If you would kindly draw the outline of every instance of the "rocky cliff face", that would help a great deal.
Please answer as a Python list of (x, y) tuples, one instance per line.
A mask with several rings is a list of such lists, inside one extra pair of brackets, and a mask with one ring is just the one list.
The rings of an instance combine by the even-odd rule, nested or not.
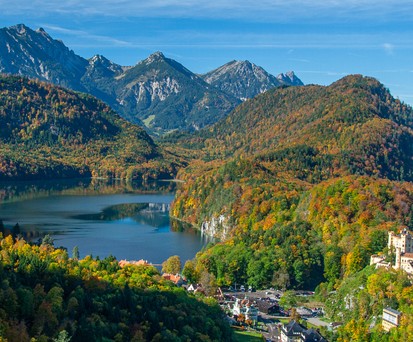
[(20, 24), (9, 28), (4, 28), (0, 30), (0, 72), (22, 75), (35, 78), (78, 90), (85, 90), (79, 81), (82, 76), (85, 72), (88, 62), (70, 50), (60, 41), (53, 39), (41, 28), (36, 31), (30, 29), (24, 25)]
[(204, 221), (201, 226), (201, 234), (204, 235), (215, 238), (217, 238), (223, 241), (227, 239), (230, 228), (228, 224), (229, 219), (225, 216), (221, 215), (217, 217), (213, 217), (208, 221)]

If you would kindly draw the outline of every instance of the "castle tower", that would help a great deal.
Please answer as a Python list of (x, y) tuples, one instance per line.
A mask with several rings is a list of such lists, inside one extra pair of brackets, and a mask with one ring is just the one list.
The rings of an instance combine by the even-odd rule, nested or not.
[(397, 247), (396, 250), (396, 257), (395, 264), (394, 268), (396, 269), (400, 269), (401, 265), (401, 256), (402, 252), (400, 247)]
[(391, 231), (389, 231), (388, 234), (388, 250), (390, 251), (392, 249), (393, 243), (393, 239), (395, 235), (395, 233)]
[(400, 248), (402, 254), (405, 253), (413, 253), (413, 235), (411, 235), (409, 231), (405, 228), (399, 232), (401, 233), (396, 235), (394, 232), (389, 232), (388, 235), (388, 247), (389, 251), (394, 247), (395, 249)]

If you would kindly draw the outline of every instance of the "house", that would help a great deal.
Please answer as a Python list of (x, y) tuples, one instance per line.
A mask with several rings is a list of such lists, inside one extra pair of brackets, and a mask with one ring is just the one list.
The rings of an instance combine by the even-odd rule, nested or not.
[(127, 260), (123, 259), (119, 261), (120, 268), (121, 266), (122, 268), (128, 265), (136, 265), (147, 266), (152, 264), (147, 261), (148, 260), (141, 259), (137, 261), (135, 260)]
[(262, 300), (257, 300), (256, 303), (257, 306), (259, 311), (266, 314), (273, 314), (279, 312), (279, 307), (277, 303), (273, 303), (268, 301)]
[(308, 329), (294, 320), (291, 320), (289, 323), (282, 326), (280, 336), (282, 342), (327, 342), (327, 340), (317, 331), (313, 329)]
[(241, 300), (237, 297), (236, 300), (234, 304), (232, 312), (233, 312), (233, 315), (237, 315), (238, 317), (241, 313), (242, 314), (244, 315), (246, 320), (258, 321), (258, 310), (249, 300), (245, 299)]
[(204, 293), (205, 295), (205, 290), (203, 289), (202, 284), (196, 284), (190, 283), (186, 288), (186, 289), (188, 292), (197, 293)]
[(165, 273), (161, 275), (164, 279), (172, 281), (175, 285), (180, 286), (182, 286), (186, 281), (184, 277), (179, 274), (173, 275), (174, 274)]
[(398, 327), (400, 323), (400, 319), (402, 313), (389, 307), (383, 309), (382, 324), (383, 329), (388, 332), (391, 328)]

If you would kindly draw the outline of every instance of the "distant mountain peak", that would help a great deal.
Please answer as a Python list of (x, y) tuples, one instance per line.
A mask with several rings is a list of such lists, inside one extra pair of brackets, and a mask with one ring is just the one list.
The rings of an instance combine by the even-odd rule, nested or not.
[(151, 63), (160, 61), (164, 61), (166, 59), (163, 53), (159, 51), (152, 53), (148, 58), (143, 61), (148, 64)]
[(266, 71), (261, 67), (254, 64), (247, 60), (241, 61), (234, 60), (202, 76), (206, 82), (234, 96), (239, 99), (244, 100), (251, 98), (272, 88), (282, 85), (302, 85), (302, 82), (291, 72), (285, 74), (280, 74), (277, 78)]
[(31, 29), (23, 24), (19, 24), (6, 28), (0, 28), (0, 70), (3, 72), (22, 75), (43, 80), (78, 90), (84, 90), (79, 81), (82, 75), (84, 74), (87, 61), (76, 55), (70, 50), (60, 41), (52, 39), (42, 27), (35, 31)]
[(276, 78), (282, 83), (287, 85), (291, 85), (298, 86), (304, 85), (302, 81), (297, 77), (293, 71), (287, 71), (289, 72), (279, 74)]
[(249, 66), (247, 67), (255, 66), (254, 64), (247, 60), (234, 60), (234, 65), (241, 66)]
[(50, 36), (49, 35), (44, 29), (45, 28), (39, 27), (41, 28), (38, 28), (35, 32), (46, 36)]
[(111, 61), (102, 55), (96, 54), (91, 58), (89, 59), (89, 63), (94, 65), (97, 64), (109, 65), (114, 64)]
[(23, 24), (18, 24), (10, 27), (11, 30), (15, 30), (18, 34), (22, 35), (25, 34), (28, 30), (32, 30)]
[(121, 73), (123, 70), (121, 66), (114, 63), (102, 55), (97, 54), (95, 55), (89, 59), (89, 66), (94, 69), (99, 68), (103, 68), (111, 71), (115, 73), (116, 74)]

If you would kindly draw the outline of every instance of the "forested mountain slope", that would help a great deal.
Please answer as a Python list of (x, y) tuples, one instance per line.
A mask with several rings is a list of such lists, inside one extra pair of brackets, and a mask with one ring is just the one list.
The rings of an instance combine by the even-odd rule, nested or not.
[[(323, 179), (342, 174), (359, 174), (376, 175), (393, 179), (412, 180), (412, 167), (413, 116), (411, 108), (394, 99), (388, 91), (375, 79), (352, 74), (327, 87), (319, 86), (293, 87), (272, 90), (240, 105), (224, 120), (215, 125), (209, 130), (205, 144), (212, 158), (225, 158), (234, 154), (255, 156), (264, 161), (268, 161), (268, 167), (293, 168), (295, 172), (311, 171), (313, 175)], [(302, 175), (298, 178), (307, 178), (311, 175)]]
[(167, 160), (161, 151), (143, 129), (122, 119), (105, 104), (89, 95), (78, 93), (48, 84), (19, 77), (2, 75), (0, 79), (0, 136), (1, 140), (0, 179), (9, 179), (85, 177), (95, 176), (129, 178), (144, 178), (171, 177), (175, 171), (173, 159)]
[(387, 231), (412, 226), (413, 187), (407, 180), (412, 180), (413, 137), (412, 132), (413, 113), (411, 108), (394, 99), (379, 82), (371, 78), (356, 75), (346, 77), (327, 87), (316, 86), (294, 87), (270, 91), (242, 104), (224, 120), (194, 138), (185, 140), (186, 146), (203, 146), (203, 160), (194, 161), (178, 175), (186, 182), (178, 190), (171, 214), (202, 228), (205, 233), (221, 237), (224, 241), (198, 255), (194, 265), (200, 273), (204, 269), (214, 274), (218, 282), (223, 284), (244, 282), (254, 286), (313, 287), (324, 280), (333, 283), (362, 269), (368, 262), (370, 254), (381, 251), (386, 245)]

